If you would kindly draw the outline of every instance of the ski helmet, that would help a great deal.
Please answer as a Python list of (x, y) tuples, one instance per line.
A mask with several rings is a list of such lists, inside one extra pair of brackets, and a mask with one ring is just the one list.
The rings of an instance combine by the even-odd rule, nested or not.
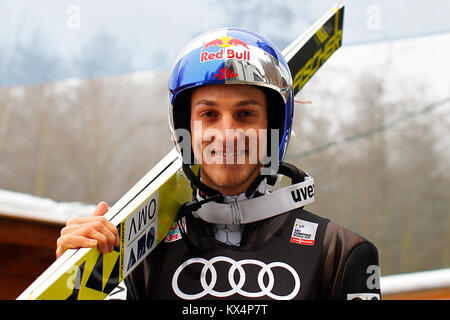
[(190, 42), (179, 54), (171, 70), (169, 78), (169, 122), (177, 150), (182, 153), (176, 129), (184, 129), (190, 131), (190, 94), (193, 89), (206, 85), (217, 84), (242, 84), (256, 86), (265, 92), (268, 104), (268, 112), (267, 116), (269, 129), (279, 129), (278, 158), (281, 162), (285, 156), (291, 132), (294, 105), (293, 96), (292, 77), (288, 66), (281, 52), (267, 39), (249, 30), (229, 27), (217, 29), (202, 34)]

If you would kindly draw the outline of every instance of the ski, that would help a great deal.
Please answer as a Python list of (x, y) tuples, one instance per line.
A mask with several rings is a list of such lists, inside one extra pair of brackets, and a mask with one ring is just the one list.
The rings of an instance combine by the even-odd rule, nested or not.
[[(178, 211), (182, 204), (192, 200), (192, 190), (189, 182), (182, 170), (182, 163), (178, 153), (174, 148), (118, 201), (105, 213), (105, 218), (118, 228), (121, 242), (111, 253), (102, 254), (95, 248), (68, 249), (16, 299), (22, 300), (59, 300), (105, 299), (167, 235), (175, 220)], [(294, 95), (298, 92), (331, 55), (341, 46), (344, 8), (341, 3), (331, 9), (309, 29), (282, 52), (286, 59), (294, 80)], [(193, 169), (198, 171), (198, 165)]]
[(294, 95), (297, 94), (315, 73), (342, 44), (343, 24), (344, 6), (340, 3), (333, 7), (321, 18), (314, 24), (302, 35), (290, 44), (283, 52), (286, 59), (293, 78)]

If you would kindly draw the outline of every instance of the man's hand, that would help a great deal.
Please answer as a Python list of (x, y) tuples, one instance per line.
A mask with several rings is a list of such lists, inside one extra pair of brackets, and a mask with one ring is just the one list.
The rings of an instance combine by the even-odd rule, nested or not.
[(77, 218), (72, 218), (68, 220), (65, 227), (61, 231), (60, 236), (57, 240), (56, 258), (60, 256), (68, 249), (89, 248), (97, 246), (100, 252), (105, 253), (113, 251), (115, 246), (119, 245), (120, 242), (118, 232), (115, 226), (102, 216), (108, 211), (108, 206), (106, 202), (100, 202), (91, 217)]

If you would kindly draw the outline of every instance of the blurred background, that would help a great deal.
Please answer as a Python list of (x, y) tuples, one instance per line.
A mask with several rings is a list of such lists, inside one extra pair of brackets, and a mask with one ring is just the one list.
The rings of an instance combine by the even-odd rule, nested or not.
[[(134, 1), (0, 0), (0, 279), (9, 279), (9, 283), (0, 281), (0, 298), (14, 298), (53, 261), (56, 238), (65, 220), (73, 215), (90, 215), (95, 204), (102, 200), (112, 205), (172, 148), (167, 118), (167, 76), (179, 50), (195, 36), (214, 27), (237, 26), (251, 29), (266, 36), (282, 49), (305, 31), (336, 2), (325, 0), (294, 0), (276, 1), (262, 0)], [(308, 209), (365, 236), (378, 246), (382, 276), (447, 270), (434, 278), (441, 295), (421, 294), (415, 298), (450, 298), (450, 190), (450, 2), (446, 0), (371, 0), (345, 1), (343, 46), (331, 57), (295, 98), (308, 102), (296, 105), (294, 136), (291, 140), (286, 161), (296, 164), (316, 179), (316, 202)]]

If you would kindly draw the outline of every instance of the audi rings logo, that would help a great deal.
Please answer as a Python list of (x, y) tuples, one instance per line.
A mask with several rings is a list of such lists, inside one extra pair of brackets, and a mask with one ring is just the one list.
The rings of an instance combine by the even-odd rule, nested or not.
[[(208, 294), (217, 297), (227, 297), (237, 293), (245, 297), (256, 298), (266, 296), (278, 300), (289, 300), (294, 298), (298, 293), (300, 289), (300, 279), (296, 271), (288, 264), (281, 262), (274, 262), (267, 264), (257, 260), (248, 259), (237, 261), (225, 256), (218, 256), (208, 260), (201, 258), (191, 258), (180, 265), (174, 273), (172, 281), (172, 287), (177, 296), (183, 299), (191, 300), (201, 298)], [(188, 294), (179, 289), (178, 278), (185, 268), (192, 264), (199, 264), (203, 265), (200, 275), (200, 283), (203, 290), (197, 293), (192, 294)], [(287, 270), (293, 276), (294, 282), (294, 288), (288, 295), (277, 295), (271, 292), (275, 282), (274, 275), (272, 271), (275, 268), (282, 268)], [(217, 272), (213, 264), (218, 262), (225, 262), (230, 264), (228, 275), (228, 279), (231, 289), (227, 291), (220, 291), (213, 290), (217, 281)], [(257, 282), (261, 291), (253, 292), (242, 290), (246, 280), (246, 274), (242, 265), (255, 265), (261, 267), (257, 277)], [(269, 282), (265, 285), (263, 278), (267, 274)], [(235, 274), (237, 270), (239, 275), (237, 284), (235, 280)], [(208, 284), (206, 275), (209, 270), (210, 274), (210, 280)]]

